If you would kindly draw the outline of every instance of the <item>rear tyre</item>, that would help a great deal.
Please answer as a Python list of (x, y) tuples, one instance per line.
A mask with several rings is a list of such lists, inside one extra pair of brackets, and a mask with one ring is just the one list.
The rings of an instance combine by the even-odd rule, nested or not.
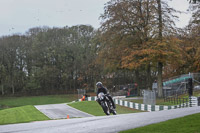
[(111, 113), (113, 113), (113, 115), (117, 115), (117, 112), (115, 110)]
[(112, 102), (110, 102), (110, 106), (109, 106), (112, 114), (115, 115), (117, 115), (117, 113), (114, 107), (113, 106)]

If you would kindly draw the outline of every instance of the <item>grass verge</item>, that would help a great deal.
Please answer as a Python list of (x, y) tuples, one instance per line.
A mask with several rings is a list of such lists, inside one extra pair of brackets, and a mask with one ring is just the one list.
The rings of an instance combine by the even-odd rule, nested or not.
[[(84, 112), (91, 114), (95, 116), (104, 116), (105, 114), (102, 109), (100, 105), (95, 101), (85, 101), (81, 102), (77, 102), (69, 104), (68, 105)], [(126, 107), (121, 106), (117, 105), (116, 106), (117, 114), (121, 114), (132, 113), (143, 112), (138, 110), (128, 108)]]
[(41, 105), (48, 104), (65, 103), (70, 102), (77, 99), (77, 96), (75, 95), (49, 95), (47, 96), (37, 96), (21, 97), (6, 97), (0, 98), (0, 109), (4, 109), (7, 108), (23, 106), (28, 105)]
[(170, 120), (163, 122), (146, 126), (129, 130), (120, 132), (121, 133), (200, 133), (200, 113), (196, 114), (195, 114), (179, 118)]
[(27, 105), (29, 106), (24, 106), (20, 107), (12, 108), (1, 110), (0, 111), (0, 125), (7, 124), (21, 123), (35, 121), (49, 120), (49, 118), (47, 117), (39, 111), (33, 106), (31, 105)]

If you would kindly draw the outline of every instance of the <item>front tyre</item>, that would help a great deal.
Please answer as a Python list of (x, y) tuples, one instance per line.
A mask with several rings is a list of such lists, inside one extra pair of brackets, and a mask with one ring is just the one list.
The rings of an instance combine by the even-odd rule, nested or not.
[(103, 102), (102, 101), (101, 105), (105, 114), (108, 115), (110, 115), (110, 113), (109, 109), (107, 105), (107, 103)]

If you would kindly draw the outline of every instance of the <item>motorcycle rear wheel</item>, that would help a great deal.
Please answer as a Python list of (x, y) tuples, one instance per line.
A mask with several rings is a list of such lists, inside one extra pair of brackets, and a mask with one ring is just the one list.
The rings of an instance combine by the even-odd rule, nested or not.
[(117, 115), (117, 112), (115, 110), (111, 113), (113, 113), (113, 115)]

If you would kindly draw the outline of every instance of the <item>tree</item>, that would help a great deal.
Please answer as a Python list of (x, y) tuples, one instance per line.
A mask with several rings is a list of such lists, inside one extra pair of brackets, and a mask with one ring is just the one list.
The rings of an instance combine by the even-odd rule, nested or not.
[[(122, 58), (128, 56), (127, 49), (133, 48), (135, 50), (139, 50), (143, 48), (143, 44), (150, 38), (150, 34), (149, 33), (151, 28), (153, 29), (153, 28), (148, 26), (153, 23), (150, 18), (154, 17), (150, 14), (149, 9), (155, 7), (154, 4), (156, 2), (147, 0), (148, 1), (140, 1), (117, 0), (113, 1), (110, 1), (106, 7), (105, 10), (104, 14), (101, 16), (104, 21), (101, 28), (102, 33), (104, 33), (103, 36), (102, 36), (107, 44), (105, 47), (107, 54), (103, 53), (107, 57), (106, 60), (107, 60), (106, 64), (113, 68), (123, 68), (128, 69), (132, 71), (135, 70), (137, 76), (138, 74), (139, 76), (138, 72), (140, 65), (138, 66), (128, 67), (130, 66), (123, 65)], [(135, 82), (138, 82), (139, 77), (137, 77)], [(151, 69), (147, 69), (148, 72)], [(125, 52), (120, 52), (120, 51), (124, 51)], [(141, 65), (145, 65), (147, 64), (143, 64)], [(152, 13), (154, 12), (153, 10)]]
[[(192, 16), (190, 21), (188, 25), (184, 30), (185, 30), (184, 34), (181, 34), (182, 39), (184, 43), (184, 45), (182, 45), (182, 49), (183, 49), (185, 54), (184, 59), (185, 61), (184, 66), (186, 66), (186, 70), (185, 70), (187, 73), (192, 72), (200, 72), (199, 56), (200, 52), (200, 36), (199, 38), (200, 30), (200, 5), (197, 0), (195, 2), (191, 4), (190, 9), (192, 12)], [(193, 4), (196, 3), (198, 4)]]
[[(163, 37), (163, 33), (162, 35), (163, 31), (163, 27), (162, 29), (163, 25), (162, 13), (161, 4), (161, 0), (157, 0), (158, 10), (158, 17), (159, 25), (158, 23), (159, 34), (158, 38), (162, 43)], [(163, 97), (163, 93), (162, 78), (162, 74), (163, 64), (160, 60), (158, 63), (158, 97)]]
[[(147, 78), (149, 88), (152, 82), (149, 77), (151, 73), (151, 67), (158, 63), (158, 75), (159, 83), (160, 87), (159, 96), (162, 97), (162, 74), (163, 64), (167, 62), (163, 59), (169, 54), (169, 56), (176, 55), (172, 52), (178, 51), (178, 49), (174, 50), (169, 48), (169, 39), (176, 31), (175, 25), (173, 19), (178, 17), (173, 15), (173, 12), (177, 12), (173, 9), (168, 7), (167, 3), (162, 2), (163, 8), (161, 6), (161, 1), (153, 0), (154, 1), (145, 0), (141, 1), (119, 0), (113, 0), (108, 3), (102, 16), (103, 21), (102, 25), (101, 30), (103, 34), (103, 38), (108, 55), (106, 56), (108, 60), (110, 56), (113, 62), (118, 63), (118, 66), (122, 68), (127, 68), (131, 70), (136, 70), (136, 71), (140, 68), (146, 68)], [(113, 60), (112, 55), (114, 55), (112, 51), (119, 51), (123, 51), (121, 55), (114, 58), (116, 61)], [(172, 47), (179, 48), (174, 46)]]
[(94, 79), (94, 74), (93, 74), (95, 70), (91, 67), (94, 62), (96, 54), (95, 47), (93, 40), (96, 32), (92, 26), (84, 25), (79, 25), (77, 26), (58, 28), (40, 27), (32, 28), (24, 35), (16, 35), (1, 37), (0, 40), (0, 87), (2, 94), (12, 94), (19, 93), (36, 95), (41, 94), (51, 94), (67, 92), (73, 93), (72, 92), (76, 93), (76, 89), (85, 86), (82, 84), (87, 84), (88, 87), (93, 87)]
[(3, 41), (3, 39), (1, 39), (0, 42), (1, 46), (0, 44), (0, 54), (1, 52), (0, 59), (0, 85), (1, 89), (0, 87), (2, 95), (6, 94), (5, 93), (6, 79), (7, 79), (6, 70), (5, 66), (3, 65), (5, 60), (4, 58), (6, 57), (4, 57), (5, 55), (4, 56), (5, 52), (3, 48), (5, 46), (2, 45)]

